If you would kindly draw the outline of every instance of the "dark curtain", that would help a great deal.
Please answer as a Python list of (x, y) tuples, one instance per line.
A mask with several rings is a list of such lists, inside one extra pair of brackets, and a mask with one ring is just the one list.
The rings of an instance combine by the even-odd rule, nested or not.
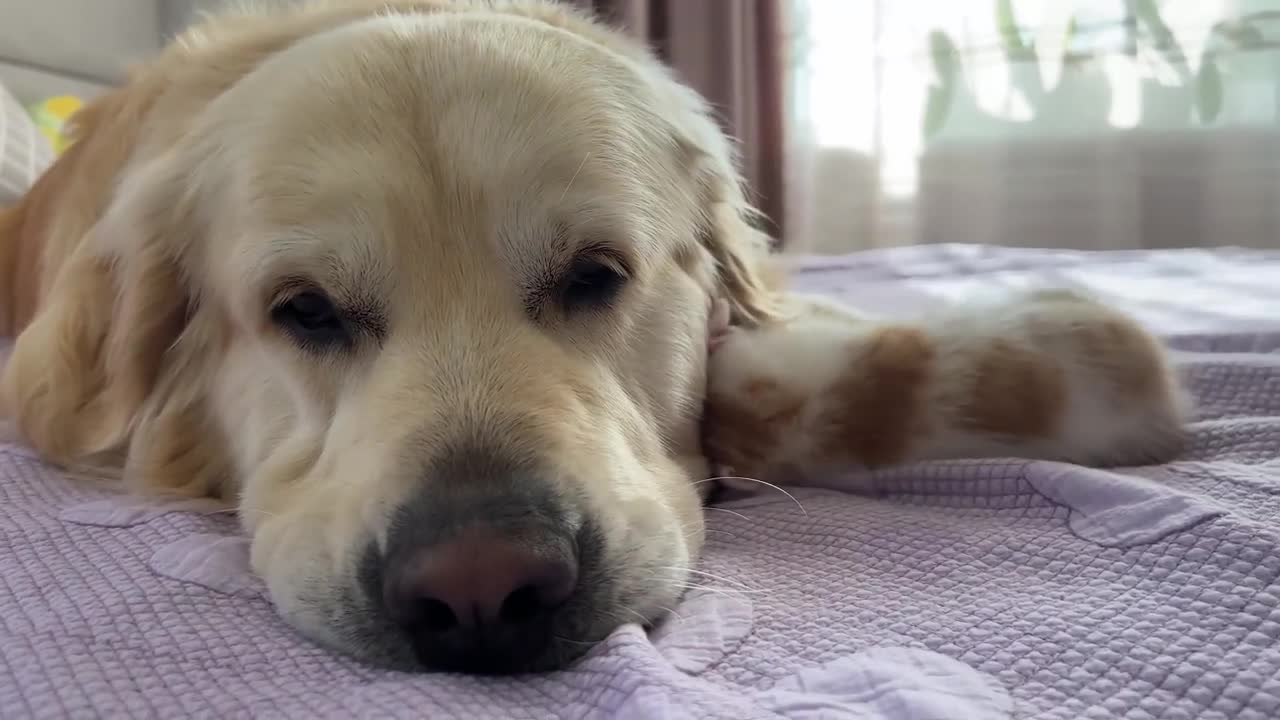
[(715, 107), (726, 131), (741, 143), (742, 170), (752, 192), (752, 199), (771, 221), (770, 234), (781, 240), (785, 235), (784, 171), (785, 111), (784, 62), (786, 36), (782, 0), (575, 0), (577, 5), (593, 10), (600, 18), (625, 29), (651, 46), (687, 83), (706, 97)]

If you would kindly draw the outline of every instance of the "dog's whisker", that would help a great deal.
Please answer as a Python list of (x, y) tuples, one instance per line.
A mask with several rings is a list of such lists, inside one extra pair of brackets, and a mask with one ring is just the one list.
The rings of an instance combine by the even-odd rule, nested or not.
[(733, 587), (723, 587), (687, 582), (675, 583), (676, 586), (686, 590), (702, 590), (714, 593), (726, 595), (742, 595), (765, 594), (769, 591), (762, 589), (748, 589)]
[(658, 606), (659, 609), (676, 618), (677, 623), (681, 624), (685, 621), (684, 617), (673, 609), (665, 606)]
[(200, 511), (199, 514), (205, 516), (237, 514), (245, 513), (254, 514), (269, 518), (275, 518), (279, 515), (261, 509), (246, 507), (240, 507), (238, 508), (230, 508)]
[[(224, 515), (255, 514), (270, 518), (279, 517), (275, 513), (247, 506), (224, 506), (226, 507), (200, 508), (193, 508), (187, 511), (205, 517)], [(215, 501), (204, 498), (194, 498), (189, 495), (157, 495), (156, 500), (171, 503), (189, 504), (195, 501), (202, 505), (215, 504)]]
[(246, 509), (234, 508), (227, 508), (223, 509), (215, 509), (200, 511), (197, 513), (203, 516), (226, 515), (235, 515), (247, 510)]
[(563, 202), (568, 193), (591, 155), (591, 153), (589, 152), (584, 155), (583, 159), (565, 187), (559, 202)]
[(797, 498), (793, 494), (781, 487), (775, 484), (755, 478), (743, 476), (731, 475), (712, 477), (697, 481), (692, 484), (697, 485), (704, 483), (725, 480), (739, 480), (759, 484), (781, 493), (793, 502), (803, 514), (807, 516), (807, 511)]
[[(720, 535), (727, 536), (731, 539), (735, 539), (739, 536), (737, 534), (729, 530), (721, 528), (707, 527), (705, 523), (702, 523), (702, 527), (700, 528), (700, 532), (708, 534), (715, 533)], [(681, 524), (682, 534), (689, 535), (690, 524)]]
[(750, 518), (743, 514), (733, 510), (712, 506), (707, 506), (704, 510), (711, 511), (721, 512), (733, 515), (743, 520), (750, 522)]
[(705, 592), (729, 599), (748, 600), (756, 608), (772, 608), (776, 605), (770, 601), (775, 595), (775, 591), (771, 589), (758, 588), (754, 589), (745, 589), (729, 586), (711, 585), (695, 582), (686, 582), (676, 584), (683, 590), (689, 592)]
[(693, 569), (689, 569), (686, 571), (692, 575), (703, 577), (736, 586), (740, 588), (749, 589), (753, 589), (746, 583), (705, 571)]
[(630, 613), (639, 619), (640, 626), (645, 626), (649, 624), (650, 620), (646, 616), (630, 607), (626, 606), (620, 606), (622, 610)]
[(562, 643), (587, 647), (593, 647), (599, 643), (589, 641), (577, 640), (557, 635), (551, 635), (555, 640)]
[[(655, 570), (674, 572), (678, 573), (682, 572), (697, 577), (701, 577), (727, 584), (750, 591), (756, 590), (746, 583), (713, 573), (707, 571), (690, 568), (684, 568), (673, 566), (655, 568)], [(677, 583), (682, 580), (676, 580)]]

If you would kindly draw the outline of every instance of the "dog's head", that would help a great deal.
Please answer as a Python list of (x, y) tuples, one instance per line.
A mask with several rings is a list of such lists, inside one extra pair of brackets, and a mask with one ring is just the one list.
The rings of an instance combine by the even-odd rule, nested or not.
[[(289, 40), (226, 79), (248, 43), (205, 48), (183, 75), (174, 70), (143, 121), (139, 142), (100, 221), (65, 264), (41, 312), (20, 338), (5, 379), (6, 394), (28, 439), (55, 459), (80, 463), (120, 449), (127, 481), (150, 491), (224, 495), (235, 501), (252, 540), (252, 561), (285, 618), (312, 638), (365, 658), (395, 664), (498, 671), (557, 667), (621, 623), (654, 619), (680, 595), (703, 538), (697, 480), (705, 476), (697, 429), (704, 387), (707, 315), (712, 297), (727, 296), (740, 324), (768, 315), (767, 299), (751, 267), (760, 239), (750, 230), (727, 144), (699, 100), (648, 57), (586, 21), (537, 4), (538, 18), (482, 12), (404, 12), (349, 19)], [(164, 125), (166, 102), (191, 112), (168, 142), (149, 139), (148, 123)], [(198, 105), (181, 95), (197, 80), (226, 86)], [(82, 153), (92, 153), (98, 112), (87, 121)]]

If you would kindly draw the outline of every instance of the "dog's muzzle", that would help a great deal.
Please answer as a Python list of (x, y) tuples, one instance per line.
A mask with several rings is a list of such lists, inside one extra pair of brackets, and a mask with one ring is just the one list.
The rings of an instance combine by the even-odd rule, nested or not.
[(484, 451), (464, 451), (435, 462), (418, 493), (399, 509), (389, 529), (385, 551), (370, 554), (365, 591), (374, 607), (380, 607), (413, 648), (418, 660), (429, 669), (482, 673), (503, 673), (556, 668), (581, 652), (586, 643), (577, 640), (591, 627), (602, 592), (601, 557), (603, 544), (595, 525), (557, 492), (545, 476)]

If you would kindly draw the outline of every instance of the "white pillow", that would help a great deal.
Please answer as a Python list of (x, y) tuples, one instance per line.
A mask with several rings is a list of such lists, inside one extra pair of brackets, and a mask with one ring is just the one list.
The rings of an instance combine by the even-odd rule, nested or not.
[(0, 84), (0, 207), (11, 204), (20, 198), (54, 159), (53, 149), (44, 135), (40, 133), (27, 111), (16, 98)]

